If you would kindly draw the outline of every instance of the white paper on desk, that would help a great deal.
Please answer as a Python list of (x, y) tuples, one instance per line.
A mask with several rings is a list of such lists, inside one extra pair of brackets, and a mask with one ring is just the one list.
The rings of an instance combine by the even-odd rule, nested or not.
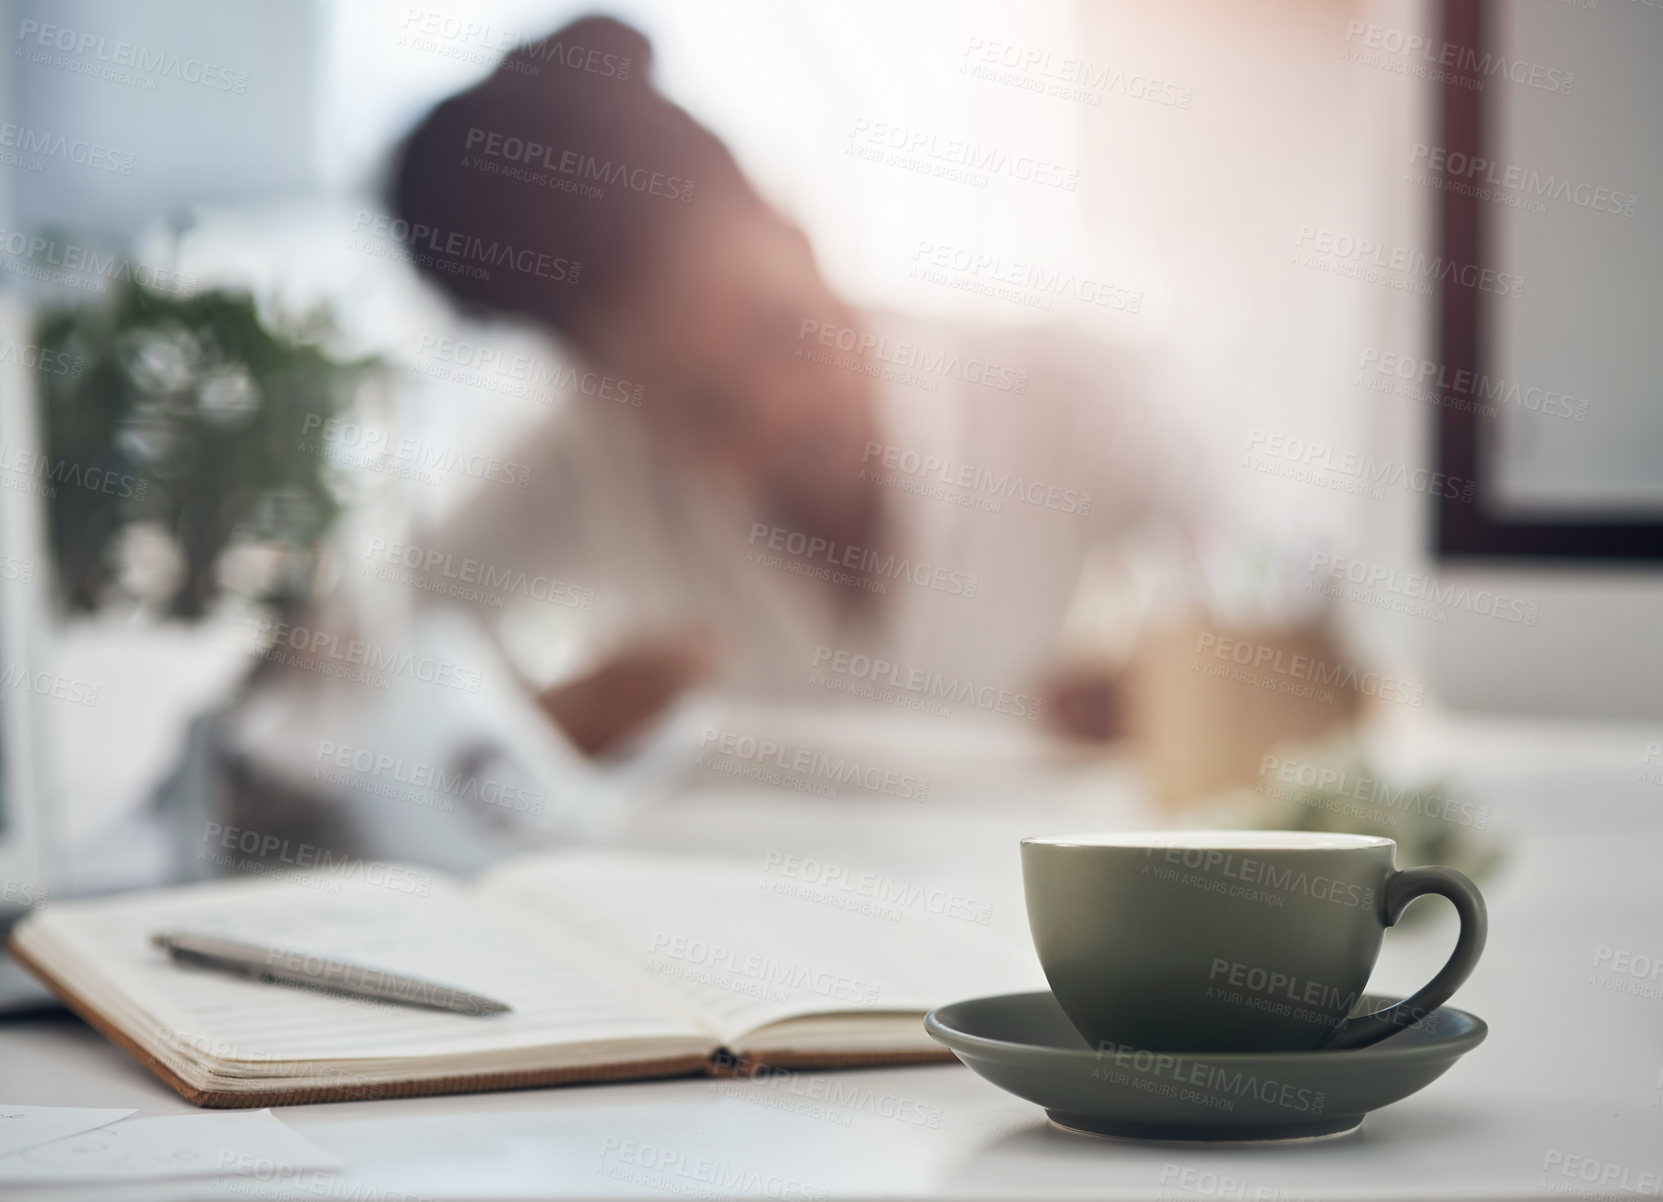
[(0, 1104), (0, 1160), (32, 1147), (89, 1131), (118, 1121), (135, 1112), (132, 1108), (103, 1109), (15, 1105)]
[(270, 1184), (286, 1184), (305, 1172), (338, 1170), (339, 1162), (275, 1118), (269, 1109), (256, 1112), (170, 1116), (127, 1120), (47, 1143), (0, 1160), (0, 1185), (163, 1180), (188, 1177), (249, 1176)]

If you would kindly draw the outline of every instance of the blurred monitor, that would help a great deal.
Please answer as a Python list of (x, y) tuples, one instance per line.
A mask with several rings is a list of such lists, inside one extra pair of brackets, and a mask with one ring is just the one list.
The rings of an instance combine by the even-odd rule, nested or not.
[(1472, 499), (1442, 496), (1433, 502), (1433, 539), (1440, 580), (1520, 601), (1533, 621), (1505, 623), (1469, 615), (1434, 628), (1428, 658), (1440, 695), (1457, 705), (1503, 710), (1634, 717), (1662, 717), (1663, 642), (1655, 634), (1663, 597), (1663, 377), (1652, 361), (1663, 283), (1654, 267), (1663, 251), (1663, 147), (1654, 120), (1663, 107), (1663, 19), (1642, 4), (1592, 8), (1541, 1), (1447, 0), (1437, 6), (1443, 44), (1461, 49), (1455, 79), (1437, 88), (1430, 142), (1444, 179), (1434, 202), (1442, 261), (1491, 269), (1494, 288), (1446, 276), (1439, 287), (1433, 354), (1440, 403), (1435, 421), (1439, 470), (1477, 485)]

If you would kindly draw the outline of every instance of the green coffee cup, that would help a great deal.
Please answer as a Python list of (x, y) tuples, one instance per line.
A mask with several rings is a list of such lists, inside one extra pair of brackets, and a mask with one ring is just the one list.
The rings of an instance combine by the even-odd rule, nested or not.
[[(1027, 912), (1038, 956), (1057, 1001), (1079, 1032), (1096, 1047), (1200, 1052), (1340, 1049), (1366, 1046), (1426, 1017), (1451, 997), (1473, 970), (1483, 949), (1487, 926), (1484, 900), (1469, 878), (1445, 866), (1396, 870), (1393, 840), (1362, 835), (1279, 831), (1173, 831), (1090, 834), (1023, 839), (1021, 849)], [(1453, 901), (1462, 923), (1456, 946), (1444, 968), (1419, 992), (1375, 1014), (1351, 1015), (1378, 957), (1385, 929), (1396, 922), (1412, 899), (1434, 893)]]

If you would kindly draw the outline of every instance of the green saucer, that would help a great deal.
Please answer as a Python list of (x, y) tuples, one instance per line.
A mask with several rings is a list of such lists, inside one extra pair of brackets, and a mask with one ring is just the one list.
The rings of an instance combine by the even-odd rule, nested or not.
[[(1091, 1134), (1143, 1139), (1252, 1141), (1306, 1139), (1345, 1133), (1359, 1125), (1365, 1114), (1413, 1094), (1428, 1085), (1485, 1038), (1487, 1027), (1476, 1015), (1445, 1006), (1422, 1022), (1372, 1046), (1354, 1050), (1194, 1054), (1119, 1050), (1095, 1052), (1075, 1030), (1048, 990), (971, 999), (940, 1007), (926, 1015), (925, 1029), (975, 1072), (1004, 1089), (1039, 1105), (1060, 1126)], [(1367, 994), (1357, 1009), (1375, 1010), (1400, 999)]]

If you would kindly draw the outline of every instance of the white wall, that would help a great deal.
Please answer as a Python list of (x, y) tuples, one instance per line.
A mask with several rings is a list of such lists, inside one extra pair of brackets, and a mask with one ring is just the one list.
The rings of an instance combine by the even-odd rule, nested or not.
[[(46, 156), (37, 172), (12, 167), (13, 221), (25, 228), (49, 225), (126, 237), (175, 206), (302, 194), (316, 187), (320, 178), (314, 128), (317, 94), (318, 9), (312, 0), (213, 0), (146, 0), (138, 4), (105, 0), (9, 0), (4, 30), (13, 78), (13, 98), (6, 119), (43, 133), (98, 143), (131, 168), (114, 174)], [(146, 72), (110, 62), (123, 42), (159, 67)], [(58, 39), (75, 48), (88, 41), (86, 50), (58, 51)], [(106, 68), (120, 79), (101, 78)]]

